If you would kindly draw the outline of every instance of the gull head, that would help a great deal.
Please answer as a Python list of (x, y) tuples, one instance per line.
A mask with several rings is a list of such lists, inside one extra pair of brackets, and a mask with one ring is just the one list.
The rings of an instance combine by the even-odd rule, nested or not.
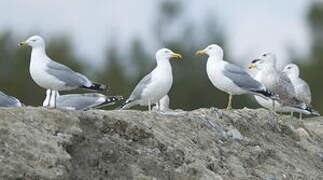
[(23, 41), (19, 43), (19, 46), (30, 46), (34, 48), (35, 47), (45, 47), (45, 41), (41, 36), (35, 35), (30, 37), (25, 41)]
[(252, 69), (256, 68), (259, 69), (259, 70), (269, 66), (271, 66), (275, 67), (276, 65), (276, 55), (272, 53), (265, 53), (263, 54), (258, 58), (253, 60), (252, 60), (251, 64), (248, 68), (248, 69)]
[(291, 76), (294, 76), (298, 77), (300, 73), (299, 67), (297, 65), (293, 64), (289, 64), (285, 66), (283, 70), (283, 73), (284, 71), (287, 75)]
[(222, 48), (218, 45), (217, 44), (213, 44), (206, 47), (206, 48), (202, 50), (198, 50), (196, 53), (196, 55), (201, 55), (206, 54), (210, 56), (216, 56), (222, 59), (223, 59), (223, 52)]
[(162, 60), (168, 60), (172, 58), (177, 58), (179, 59), (183, 57), (180, 54), (176, 53), (175, 53), (169, 49), (165, 48), (163, 48), (159, 50), (156, 53), (156, 57), (157, 61)]

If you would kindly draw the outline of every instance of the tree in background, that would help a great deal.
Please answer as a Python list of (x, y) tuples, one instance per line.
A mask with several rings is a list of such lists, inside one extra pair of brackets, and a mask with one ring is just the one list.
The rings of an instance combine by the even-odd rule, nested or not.
[(322, 97), (323, 87), (320, 82), (323, 75), (322, 68), (323, 70), (323, 20), (322, 22), (323, 16), (323, 2), (314, 2), (310, 8), (308, 12), (307, 20), (310, 29), (311, 41), (311, 46), (308, 57), (304, 58), (301, 57), (297, 58), (299, 62), (303, 62), (300, 67), (301, 71), (301, 75), (309, 84), (311, 88), (312, 94), (312, 103), (313, 107), (323, 113), (323, 95)]

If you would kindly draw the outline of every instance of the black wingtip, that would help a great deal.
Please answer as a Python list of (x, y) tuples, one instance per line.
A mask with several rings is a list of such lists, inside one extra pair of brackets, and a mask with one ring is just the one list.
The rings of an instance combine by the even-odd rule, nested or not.
[(308, 111), (313, 115), (320, 116), (320, 113), (314, 109), (309, 107), (306, 107), (307, 112)]
[(92, 81), (92, 85), (90, 87), (82, 86), (82, 88), (87, 89), (89, 89), (99, 91), (106, 91), (107, 90), (107, 86), (105, 85), (93, 82)]
[(108, 97), (107, 97), (105, 102), (106, 104), (118, 102), (116, 101), (122, 101), (123, 99), (123, 97), (121, 96), (110, 96)]
[(119, 110), (123, 109), (126, 105), (132, 102), (133, 101), (127, 100), (125, 101), (119, 106), (114, 110)]
[(265, 96), (266, 97), (270, 98), (274, 100), (279, 100), (279, 96), (267, 89), (263, 89), (265, 90), (254, 91), (254, 92), (259, 93)]
[(117, 102), (123, 100), (123, 97), (121, 96), (107, 96), (105, 102), (101, 105), (104, 106), (113, 105)]

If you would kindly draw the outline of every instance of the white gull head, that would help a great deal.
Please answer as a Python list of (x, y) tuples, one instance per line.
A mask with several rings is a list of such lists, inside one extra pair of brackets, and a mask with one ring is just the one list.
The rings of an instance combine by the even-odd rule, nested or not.
[(33, 48), (37, 48), (37, 47), (41, 48), (45, 48), (45, 41), (41, 36), (36, 35), (29, 37), (27, 40), (19, 43), (20, 46), (31, 46)]
[(172, 58), (179, 58), (183, 57), (179, 54), (175, 53), (171, 50), (166, 48), (161, 48), (163, 49), (159, 49), (156, 53), (156, 60), (159, 61), (168, 60)]
[(285, 66), (283, 70), (283, 72), (285, 72), (288, 76), (292, 76), (299, 77), (300, 71), (298, 66), (294, 64), (289, 64)]

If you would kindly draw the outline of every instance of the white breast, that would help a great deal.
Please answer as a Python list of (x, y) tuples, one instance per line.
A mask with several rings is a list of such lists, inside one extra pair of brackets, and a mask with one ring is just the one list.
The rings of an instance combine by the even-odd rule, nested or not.
[(157, 66), (152, 73), (152, 77), (151, 82), (144, 90), (140, 101), (140, 105), (148, 105), (149, 101), (151, 103), (149, 104), (154, 104), (167, 94), (171, 88), (173, 81), (172, 71), (171, 68), (170, 64), (166, 65), (163, 65), (159, 67)]
[(52, 76), (46, 72), (47, 57), (45, 56), (40, 56), (36, 54), (38, 53), (32, 53), (30, 65), (30, 68), (29, 68), (31, 76), (34, 82), (41, 87), (46, 89), (57, 90), (61, 90), (61, 86), (62, 88), (64, 85), (64, 83), (56, 78)]

